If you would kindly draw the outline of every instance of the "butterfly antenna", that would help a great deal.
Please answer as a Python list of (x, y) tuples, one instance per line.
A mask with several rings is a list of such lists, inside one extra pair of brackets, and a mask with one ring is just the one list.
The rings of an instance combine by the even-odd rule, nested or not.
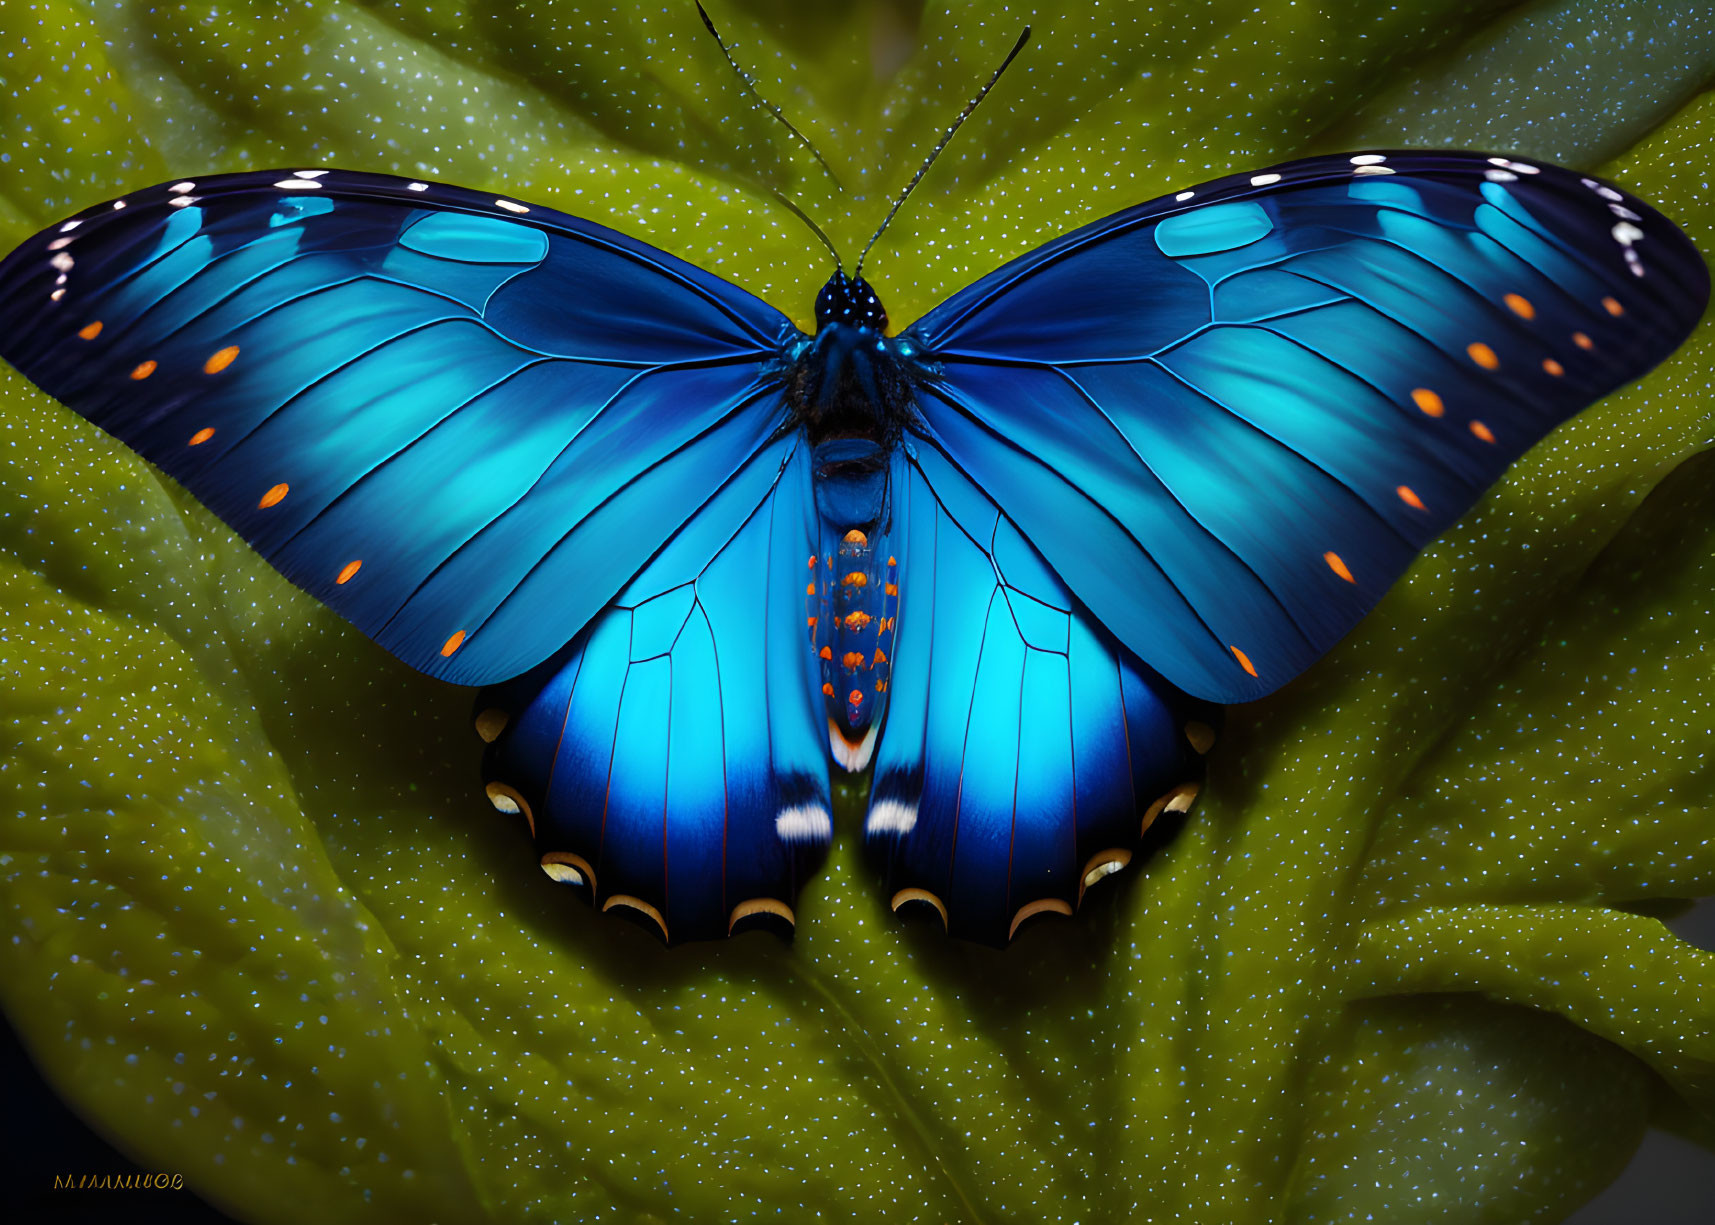
[(854, 279), (860, 276), (863, 261), (911, 193), (964, 122), (984, 99), (1029, 40), (1032, 29), (1027, 25), (1005, 58), (982, 87), (958, 115), (896, 200), (858, 259), (853, 275)]
[(764, 184), (766, 188), (775, 199), (799, 219), (815, 234), (834, 257), (837, 269), (843, 272), (843, 263), (839, 254), (833, 243), (820, 227), (786, 196), (772, 187)]
[(761, 93), (753, 76), (736, 61), (727, 45), (718, 32), (709, 15), (698, 0), (696, 7), (705, 27), (716, 42), (726, 60), (757, 104), (779, 122), (801, 144), (808, 150), (836, 187), (843, 191), (843, 187), (829, 165), (810, 140), (787, 119), (779, 107), (767, 100)]

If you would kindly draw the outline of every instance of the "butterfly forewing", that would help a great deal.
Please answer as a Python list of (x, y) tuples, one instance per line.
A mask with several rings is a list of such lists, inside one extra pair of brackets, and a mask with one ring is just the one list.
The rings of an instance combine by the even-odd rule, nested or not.
[(1216, 182), (1108, 217), (1020, 258), (952, 298), (908, 330), (940, 364), (939, 380), (922, 395), (916, 446), (933, 449), (988, 492), (1098, 620), (1175, 685), (1212, 701), (1244, 701), (1279, 687), (1330, 648), (1380, 597), (1426, 543), (1453, 523), (1515, 458), (1566, 417), (1658, 364), (1688, 335), (1708, 301), (1708, 270), (1681, 231), (1649, 206), (1607, 183), (1556, 167), (1472, 153), (1395, 152), (1310, 159)]
[(191, 490), (290, 577), (416, 668), (459, 683), (485, 683), (521, 673), (559, 649), (735, 473), (768, 445), (784, 414), (775, 366), (789, 322), (743, 290), (622, 235), (550, 210), (466, 190), (375, 175), (276, 171), (179, 182), (100, 206), (37, 235), (0, 264), (0, 343), (5, 357), (40, 386), (136, 448)]

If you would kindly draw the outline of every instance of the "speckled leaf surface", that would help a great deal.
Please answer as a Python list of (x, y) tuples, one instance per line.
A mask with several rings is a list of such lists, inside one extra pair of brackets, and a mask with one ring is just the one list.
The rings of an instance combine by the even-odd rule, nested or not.
[[(1203, 803), (1170, 847), (1095, 895), (1076, 922), (1031, 927), (1003, 954), (895, 923), (852, 851), (853, 809), (826, 872), (803, 895), (793, 947), (763, 935), (666, 951), (637, 929), (597, 917), (535, 870), (526, 834), (482, 803), (467, 693), (420, 679), (285, 583), (176, 488), (8, 370), (0, 391), (0, 998), (56, 1085), (124, 1149), (249, 1221), (1511, 1221), (1560, 1218), (1617, 1173), (1649, 1120), (1715, 1136), (1715, 955), (1684, 944), (1663, 923), (1679, 900), (1715, 893), (1709, 763), (1715, 466), (1705, 461), (1715, 340), (1706, 326), (1672, 362), (1539, 446), (1328, 660), (1273, 700), (1231, 712)], [(791, 191), (847, 250), (859, 246), (936, 133), (1030, 19), (1037, 38), (871, 258), (872, 275), (896, 319), (908, 319), (1013, 253), (1111, 209), (1226, 171), (1322, 149), (1421, 142), (1493, 147), (1601, 169), (1657, 203), (1715, 252), (1715, 14), (1700, 4), (1065, 3), (1032, 9), (734, 0), (710, 6), (739, 54), (827, 155), (844, 193), (746, 103), (688, 4), (37, 3), (0, 5), (0, 238), (12, 241), (73, 208), (178, 175), (278, 164), (328, 164), (445, 178), (586, 214), (718, 270), (802, 318), (826, 269), (812, 241), (756, 183)]]

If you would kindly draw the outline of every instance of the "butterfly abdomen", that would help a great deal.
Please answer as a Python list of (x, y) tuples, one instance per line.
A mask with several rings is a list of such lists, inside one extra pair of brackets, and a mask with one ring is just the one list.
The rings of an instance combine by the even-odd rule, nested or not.
[(805, 594), (810, 647), (817, 653), (821, 679), (821, 692), (828, 716), (830, 748), (835, 761), (851, 773), (867, 767), (885, 710), (898, 608), (899, 559), (891, 544), (892, 520), (889, 491), (890, 451), (878, 442), (860, 438), (840, 438), (823, 443), (813, 452), (815, 500), (820, 526), (818, 551), (808, 558)]

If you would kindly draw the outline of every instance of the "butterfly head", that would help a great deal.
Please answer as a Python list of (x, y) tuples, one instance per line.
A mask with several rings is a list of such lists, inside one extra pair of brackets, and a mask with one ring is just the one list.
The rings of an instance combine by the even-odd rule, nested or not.
[(813, 444), (832, 438), (867, 438), (889, 446), (914, 415), (914, 389), (929, 373), (917, 341), (908, 336), (886, 336), (887, 315), (872, 287), (862, 279), (837, 271), (817, 297), (817, 329), (814, 337), (801, 336), (785, 351), (787, 396), (796, 423), (805, 427)]
[(816, 302), (816, 318), (818, 332), (836, 323), (885, 333), (889, 319), (876, 291), (861, 276), (851, 277), (841, 269), (835, 272), (818, 294)]

